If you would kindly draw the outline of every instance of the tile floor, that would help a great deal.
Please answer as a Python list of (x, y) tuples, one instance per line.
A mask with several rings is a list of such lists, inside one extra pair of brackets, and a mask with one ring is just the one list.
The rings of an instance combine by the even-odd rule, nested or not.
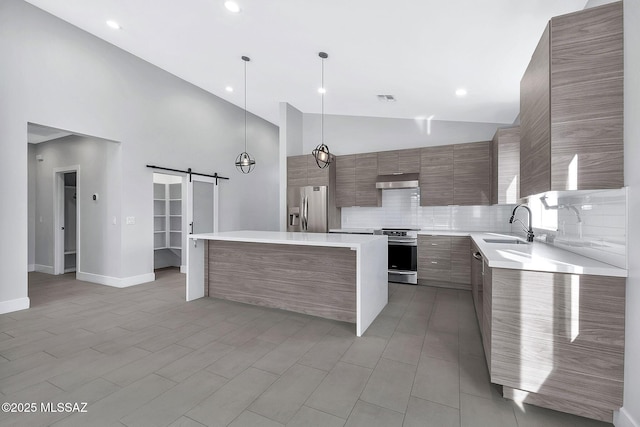
[(32, 309), (0, 316), (0, 398), (4, 403), (87, 402), (86, 413), (0, 413), (0, 426), (240, 426), (265, 427), (288, 426), (383, 426), (481, 426), (603, 426), (607, 424), (526, 405), (522, 408), (502, 398), (489, 382), (470, 292), (391, 284), (389, 304), (363, 337), (356, 339), (353, 325), (298, 314), (205, 298), (187, 304), (184, 300), (184, 276), (171, 269), (157, 271), (157, 281), (124, 289), (117, 289), (74, 280), (74, 275), (55, 276), (33, 273), (29, 275)]

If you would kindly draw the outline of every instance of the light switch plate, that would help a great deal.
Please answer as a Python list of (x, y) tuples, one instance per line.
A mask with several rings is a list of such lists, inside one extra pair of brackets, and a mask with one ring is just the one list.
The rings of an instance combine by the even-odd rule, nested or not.
[(131, 225), (135, 224), (135, 217), (131, 216), (127, 216), (129, 217), (126, 217), (126, 223), (127, 225)]

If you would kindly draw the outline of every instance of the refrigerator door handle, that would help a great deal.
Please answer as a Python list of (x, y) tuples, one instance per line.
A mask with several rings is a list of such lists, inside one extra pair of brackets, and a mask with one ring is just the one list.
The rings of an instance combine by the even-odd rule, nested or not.
[(305, 196), (303, 198), (303, 204), (304, 222), (303, 231), (308, 231), (308, 198), (309, 197)]

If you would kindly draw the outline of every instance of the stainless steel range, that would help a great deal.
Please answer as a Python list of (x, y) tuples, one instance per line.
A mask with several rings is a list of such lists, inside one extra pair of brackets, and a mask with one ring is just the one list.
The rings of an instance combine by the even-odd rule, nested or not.
[(381, 233), (388, 236), (388, 267), (389, 281), (398, 283), (417, 284), (417, 233), (418, 229), (402, 228), (383, 228)]

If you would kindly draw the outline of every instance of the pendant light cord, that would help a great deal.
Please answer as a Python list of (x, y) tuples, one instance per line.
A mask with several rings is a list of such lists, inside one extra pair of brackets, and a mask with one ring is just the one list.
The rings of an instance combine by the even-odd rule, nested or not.
[(244, 116), (244, 121), (245, 138), (244, 150), (246, 154), (247, 148), (247, 61), (244, 61)]
[(324, 58), (322, 58), (321, 61), (322, 66), (321, 67), (321, 85), (322, 89), (321, 104), (321, 144), (324, 144), (324, 98), (326, 90), (325, 91), (324, 80)]

